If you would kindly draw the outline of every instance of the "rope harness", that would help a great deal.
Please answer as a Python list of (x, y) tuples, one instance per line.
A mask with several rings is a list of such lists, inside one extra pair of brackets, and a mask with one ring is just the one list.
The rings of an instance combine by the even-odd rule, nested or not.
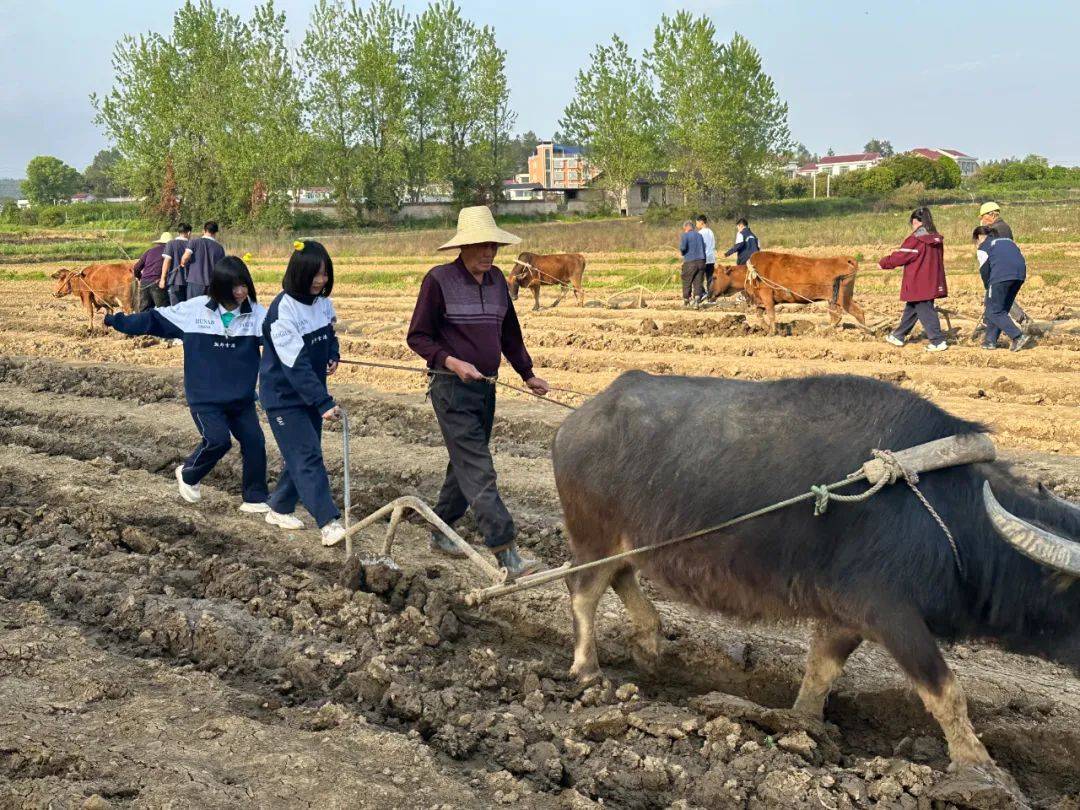
[(550, 279), (552, 283), (557, 284), (564, 288), (572, 288), (572, 285), (567, 282), (557, 278), (541, 270), (530, 263), (515, 259), (513, 264), (523, 266), (537, 273), (539, 277), (544, 277)]
[[(772, 289), (786, 292), (806, 303), (813, 304), (815, 301), (761, 275), (754, 267), (752, 263), (748, 261), (744, 286), (748, 288), (752, 284), (759, 281)], [(855, 271), (847, 274), (833, 278), (833, 293), (829, 303), (835, 306), (838, 301), (840, 288), (843, 282), (855, 276)]]
[[(344, 364), (432, 375), (459, 377), (456, 373), (447, 370), (439, 369), (420, 368), (368, 361), (339, 359), (339, 363)], [(571, 410), (577, 410), (575, 406), (560, 401), (534, 392), (532, 390), (507, 383), (498, 379), (497, 375), (483, 376), (483, 381), (535, 397), (543, 401)], [(584, 397), (590, 395), (564, 388), (550, 387), (550, 390), (563, 392)]]
[(887, 485), (895, 483), (899, 478), (903, 479), (941, 529), (950, 546), (957, 569), (962, 575), (963, 567), (957, 545), (951, 532), (941, 517), (918, 488), (919, 478), (918, 473), (904, 467), (891, 451), (875, 449), (871, 452), (875, 461), (867, 463), (872, 471), (866, 476), (877, 475), (877, 480), (868, 490), (855, 495), (845, 495), (834, 493), (826, 486), (812, 486), (811, 491), (815, 498), (814, 515), (819, 516), (826, 513), (830, 499), (842, 503), (859, 503), (867, 500)]

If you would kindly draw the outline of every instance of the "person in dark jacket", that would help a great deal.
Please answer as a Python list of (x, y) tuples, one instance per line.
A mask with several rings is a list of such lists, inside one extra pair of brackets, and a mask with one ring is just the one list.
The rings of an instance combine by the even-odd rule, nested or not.
[(736, 223), (736, 237), (733, 246), (724, 253), (725, 257), (736, 254), (736, 265), (746, 265), (754, 253), (760, 250), (759, 240), (750, 229), (746, 218), (739, 218)]
[(185, 272), (181, 265), (181, 261), (189, 245), (192, 227), (189, 223), (181, 222), (177, 227), (174, 238), (167, 244), (163, 252), (162, 274), (160, 281), (161, 286), (167, 293), (170, 306), (186, 300), (186, 281)]
[(163, 253), (171, 238), (171, 233), (163, 232), (150, 248), (141, 255), (133, 267), (133, 275), (139, 282), (138, 312), (144, 312), (156, 307), (163, 307), (167, 305), (167, 294), (161, 285), (163, 262)]
[[(999, 206), (996, 202), (990, 201), (981, 205), (979, 213), (979, 220), (981, 225), (990, 227), (994, 236), (1007, 238), (1015, 241), (1011, 227), (1002, 219)], [(1010, 314), (1017, 324), (1023, 324), (1030, 320), (1022, 308), (1015, 302), (1011, 306)]]
[(929, 342), (926, 351), (939, 352), (948, 348), (934, 304), (935, 299), (947, 297), (947, 288), (945, 275), (943, 237), (936, 231), (929, 208), (921, 207), (912, 212), (910, 219), (911, 233), (897, 250), (878, 262), (882, 269), (904, 268), (900, 299), (906, 302), (900, 323), (886, 339), (892, 345), (903, 346), (906, 337), (918, 320), (922, 325)]
[(208, 294), (168, 307), (159, 307), (136, 315), (112, 314), (105, 317), (105, 324), (125, 334), (182, 339), (184, 348), (184, 381), (187, 403), (203, 441), (175, 471), (180, 496), (193, 504), (202, 498), (199, 483), (231, 448), (230, 432), (240, 444), (243, 462), (241, 511), (252, 513), (268, 512), (265, 445), (255, 406), (255, 393), (260, 361), (261, 333), (266, 310), (257, 303), (254, 284), (243, 260), (230, 255), (214, 266)]
[[(491, 380), (498, 372), (504, 355), (532, 393), (542, 396), (549, 392), (548, 384), (533, 373), (533, 362), (527, 351), (505, 277), (493, 262), (499, 246), (517, 244), (521, 239), (499, 228), (487, 206), (470, 206), (460, 210), (456, 234), (438, 250), (459, 250), (456, 260), (432, 268), (423, 280), (407, 334), (407, 345), (424, 359), (431, 372), (428, 393), (447, 447), (449, 464), (434, 512), (451, 527), (471, 509), (488, 548), (511, 577), (523, 576), (541, 567), (541, 562), (522, 556), (516, 547), (514, 522), (499, 493), (489, 444), (494, 421), (496, 390)], [(431, 535), (431, 549), (456, 558), (464, 555), (441, 531)]]
[(980, 265), (980, 274), (986, 291), (984, 315), (986, 331), (982, 344), (983, 349), (996, 349), (997, 341), (1002, 331), (1011, 339), (1011, 351), (1019, 351), (1031, 342), (1030, 336), (1023, 334), (1010, 316), (1009, 311), (1015, 298), (1026, 278), (1026, 262), (1021, 252), (1012, 239), (997, 236), (993, 226), (981, 225), (975, 228), (972, 235)]
[(210, 220), (204, 224), (202, 237), (190, 241), (181, 258), (181, 265), (184, 269), (187, 297), (193, 297), (205, 294), (213, 266), (225, 255), (224, 249), (217, 240), (218, 222)]
[(704, 295), (703, 283), (706, 261), (706, 251), (703, 237), (694, 228), (694, 223), (688, 220), (683, 223), (679, 249), (683, 259), (682, 272), (682, 291), (684, 306), (697, 305)]
[(282, 284), (283, 290), (271, 303), (263, 326), (264, 350), (259, 379), (259, 397), (284, 462), (275, 489), (270, 496), (266, 522), (287, 529), (301, 529), (305, 524), (293, 514), (299, 500), (319, 525), (323, 545), (334, 545), (343, 539), (345, 530), (339, 521), (341, 514), (333, 499), (321, 448), (322, 424), (340, 419), (340, 410), (327, 388), (327, 377), (337, 370), (340, 354), (334, 326), (337, 317), (329, 297), (333, 288), (333, 263), (323, 244), (310, 240), (295, 241)]

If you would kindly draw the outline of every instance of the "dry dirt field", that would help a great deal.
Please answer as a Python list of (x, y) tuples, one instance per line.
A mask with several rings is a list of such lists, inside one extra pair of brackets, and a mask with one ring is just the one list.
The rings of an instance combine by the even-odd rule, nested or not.
[[(430, 555), (420, 526), (402, 526), (393, 565), (376, 559), (383, 532), (371, 531), (357, 544), (363, 563), (343, 566), (341, 550), (323, 550), (313, 529), (286, 535), (236, 511), (239, 458), (232, 452), (207, 480), (199, 508), (178, 500), (171, 471), (198, 440), (181, 392), (181, 350), (147, 339), (87, 333), (76, 302), (51, 298), (53, 263), (11, 267), (0, 289), (0, 807), (595, 807), (1013, 807), (1001, 791), (947, 775), (943, 738), (890, 659), (870, 644), (856, 652), (829, 703), (823, 727), (803, 727), (782, 711), (797, 691), (808, 634), (800, 627), (747, 626), (661, 602), (668, 645), (659, 673), (641, 673), (629, 658), (625, 615), (611, 594), (601, 605), (600, 657), (609, 681), (584, 690), (568, 679), (570, 623), (564, 587), (541, 588), (470, 610), (459, 599), (479, 582), (471, 569)], [(895, 350), (880, 339), (899, 311), (896, 276), (867, 270), (855, 290), (876, 332), (828, 329), (822, 309), (784, 309), (779, 337), (764, 337), (732, 301), (698, 312), (683, 311), (671, 285), (653, 284), (643, 307), (602, 306), (626, 276), (626, 256), (589, 256), (587, 306), (567, 300), (533, 313), (524, 294), (518, 305), (538, 372), (555, 385), (588, 394), (600, 390), (625, 369), (763, 379), (823, 372), (855, 373), (890, 380), (993, 428), (1000, 452), (1024, 475), (1080, 499), (1080, 282), (1075, 245), (1042, 245), (1028, 253), (1034, 272), (1020, 299), (1043, 333), (1034, 350), (983, 352), (970, 339), (980, 301), (975, 273), (950, 277), (956, 346), (929, 356), (922, 341)], [(966, 644), (945, 652), (968, 694), (975, 725), (998, 762), (1014, 775), (1034, 807), (1080, 809), (1080, 680), (1054, 664)], [(352, 495), (357, 516), (408, 492), (434, 500), (446, 456), (419, 375), (344, 366), (332, 390), (352, 416)], [(493, 442), (502, 490), (522, 530), (521, 544), (553, 565), (566, 559), (548, 449), (564, 410), (502, 391)], [(334, 297), (344, 358), (420, 366), (402, 341), (419, 280), (430, 259), (340, 260)], [(327, 434), (326, 455), (334, 488), (342, 489), (340, 432)], [(399, 281), (370, 286), (347, 280), (359, 268), (381, 268)], [(282, 270), (282, 259), (260, 258), (254, 264), (260, 280)], [(642, 252), (629, 260), (645, 269), (668, 259)], [(259, 283), (260, 300), (271, 300), (276, 284)]]

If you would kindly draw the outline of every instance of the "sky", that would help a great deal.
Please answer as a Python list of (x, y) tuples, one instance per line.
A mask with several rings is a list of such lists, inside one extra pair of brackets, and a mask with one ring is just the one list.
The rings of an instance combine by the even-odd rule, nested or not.
[[(1080, 4), (1073, 0), (994, 0), (909, 3), (789, 0), (585, 0), (575, 3), (537, 3), (524, 0), (457, 0), (467, 18), (494, 27), (499, 43), (508, 53), (508, 74), (518, 131), (534, 130), (540, 138), (550, 138), (593, 47), (618, 33), (638, 55), (649, 46), (660, 15), (684, 9), (710, 16), (724, 41), (737, 31), (754, 43), (789, 110), (791, 134), (813, 152), (857, 153), (870, 138), (889, 139), (897, 150), (923, 146), (954, 148), (983, 160), (1038, 153), (1057, 163), (1080, 166)], [(112, 55), (115, 42), (126, 33), (169, 30), (178, 1), (137, 0), (0, 0), (0, 173), (0, 177), (22, 177), (28, 160), (41, 153), (54, 155), (82, 170), (108, 142), (93, 121), (90, 93), (106, 93), (113, 82)], [(286, 14), (294, 43), (300, 39), (315, 0), (276, 0)], [(257, 0), (217, 0), (217, 4), (247, 16)], [(427, 5), (426, 0), (403, 0), (406, 10), (417, 13)]]

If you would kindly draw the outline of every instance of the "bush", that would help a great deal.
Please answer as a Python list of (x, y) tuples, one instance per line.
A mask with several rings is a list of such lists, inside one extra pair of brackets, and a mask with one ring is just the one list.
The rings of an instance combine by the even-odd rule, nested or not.
[(920, 182), (909, 182), (892, 191), (887, 198), (887, 203), (891, 206), (909, 209), (913, 209), (926, 202), (926, 187)]
[(44, 227), (56, 227), (65, 224), (66, 220), (64, 210), (59, 206), (49, 206), (40, 208), (38, 215), (38, 224)]
[(320, 211), (297, 210), (292, 213), (292, 228), (297, 231), (309, 232), (322, 230), (337, 229), (343, 228), (343, 224)]

